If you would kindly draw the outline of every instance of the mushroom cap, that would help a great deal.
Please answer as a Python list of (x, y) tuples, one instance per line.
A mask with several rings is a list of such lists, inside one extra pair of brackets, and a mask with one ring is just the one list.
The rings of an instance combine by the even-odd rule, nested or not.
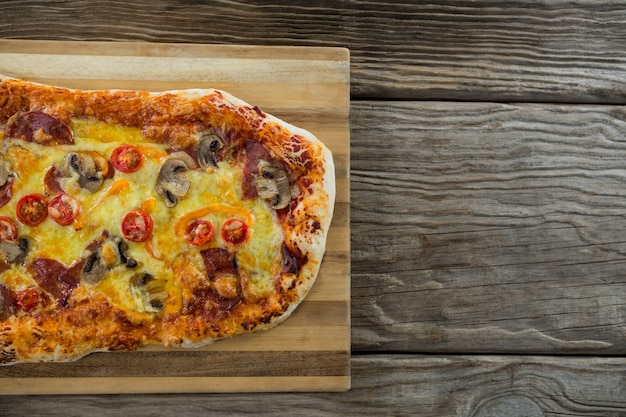
[(188, 168), (187, 164), (181, 159), (177, 158), (169, 158), (162, 165), (157, 178), (156, 191), (163, 199), (167, 207), (172, 207), (176, 205), (179, 199), (185, 197), (190, 189), (191, 183), (184, 174), (184, 173)]
[(158, 313), (163, 309), (164, 303), (169, 294), (166, 289), (167, 280), (160, 278), (155, 278), (152, 274), (145, 272), (139, 272), (130, 278), (130, 288), (132, 293), (143, 302), (145, 311), (154, 313)]
[(11, 263), (19, 263), (23, 261), (27, 255), (32, 245), (30, 238), (22, 237), (14, 241), (4, 240), (0, 242), (0, 253), (6, 262)]
[(259, 171), (260, 176), (255, 181), (255, 185), (260, 198), (267, 199), (271, 207), (278, 210), (288, 206), (291, 200), (291, 191), (288, 177), (284, 169), (277, 164), (268, 164), (260, 166)]
[(73, 172), (78, 175), (78, 183), (81, 188), (86, 189), (90, 192), (96, 192), (103, 184), (105, 175), (105, 171), (108, 167), (108, 163), (105, 158), (95, 152), (69, 152), (66, 157), (66, 171)]
[(217, 158), (216, 154), (224, 147), (226, 141), (214, 134), (209, 134), (204, 136), (199, 140), (196, 149), (199, 166), (206, 169), (212, 166), (217, 167)]

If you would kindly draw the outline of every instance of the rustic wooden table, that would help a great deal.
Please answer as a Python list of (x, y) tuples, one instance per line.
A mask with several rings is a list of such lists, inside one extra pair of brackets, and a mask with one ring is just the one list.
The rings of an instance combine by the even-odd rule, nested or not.
[(534, 416), (551, 415), (626, 415), (626, 240), (622, 229), (626, 219), (626, 1), (438, 1), (422, 4), (354, 1), (332, 2), (286, 1), (279, 2), (101, 1), (0, 1), (0, 38), (348, 47), (351, 52), (351, 244), (352, 390), (344, 393), (279, 393), (40, 396), (0, 396), (0, 416), (176, 416), (265, 414), (306, 415)]

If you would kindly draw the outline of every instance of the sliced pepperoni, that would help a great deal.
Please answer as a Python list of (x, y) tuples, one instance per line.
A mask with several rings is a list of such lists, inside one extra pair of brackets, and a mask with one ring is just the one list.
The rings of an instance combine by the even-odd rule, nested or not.
[(7, 137), (25, 140), (25, 141), (38, 143), (44, 145), (54, 145), (73, 144), (74, 142), (72, 133), (69, 127), (62, 121), (46, 113), (39, 111), (32, 111), (27, 113), (23, 113), (9, 120), (6, 131)]
[(46, 196), (50, 196), (64, 193), (58, 180), (63, 177), (63, 173), (59, 170), (53, 165), (48, 168), (44, 177), (44, 187)]
[(40, 304), (41, 300), (40, 293), (36, 289), (32, 288), (26, 288), (16, 293), (17, 306), (22, 310), (28, 312), (30, 311)]
[(10, 289), (4, 285), (0, 284), (0, 320), (3, 320), (15, 314), (17, 304), (16, 299), (15, 293)]
[(52, 259), (44, 258), (38, 258), (28, 265), (28, 269), (32, 276), (34, 281), (60, 305), (65, 305), (73, 290), (78, 286), (80, 278), (79, 274), (82, 267), (82, 261), (68, 268), (60, 262)]
[(258, 168), (260, 159), (268, 161), (271, 159), (268, 153), (262, 145), (256, 141), (252, 140), (246, 140), (243, 151), (243, 164), (244, 162), (243, 170), (242, 195), (244, 199), (250, 199), (256, 197), (258, 194), (255, 184), (255, 180), (259, 170)]
[(200, 251), (201, 256), (202, 256), (207, 274), (210, 279), (214, 279), (216, 275), (225, 273), (229, 274), (238, 275), (238, 269), (234, 253), (233, 253), (227, 249), (221, 248), (210, 248)]

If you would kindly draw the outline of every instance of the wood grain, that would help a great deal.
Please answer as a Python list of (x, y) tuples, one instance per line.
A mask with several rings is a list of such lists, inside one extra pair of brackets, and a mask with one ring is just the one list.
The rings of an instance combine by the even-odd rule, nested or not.
[(605, 106), (427, 102), (422, 103), (366, 102), (352, 104), (352, 162), (353, 344), (356, 351), (559, 353), (625, 354), (626, 314), (626, 244), (623, 236), (626, 208), (626, 107)]
[[(352, 390), (342, 394), (124, 395), (100, 396), (0, 396), (1, 413), (8, 416), (37, 415), (45, 416), (244, 415), (348, 415), (491, 416), (589, 415), (626, 416), (624, 341), (623, 207), (624, 107), (616, 106), (499, 105), (492, 102), (530, 102), (624, 104), (625, 94), (626, 9), (623, 1), (435, 1), (431, 2), (307, 1), (238, 2), (226, 1), (37, 1), (0, 2), (0, 38), (136, 41), (252, 45), (339, 46), (350, 48), (351, 95), (353, 100), (351, 108), (352, 158), (343, 165), (350, 173), (352, 247)], [(343, 125), (324, 126), (324, 113), (299, 114), (283, 108), (276, 110), (338, 138)], [(400, 102), (396, 100), (461, 100), (469, 103)], [(455, 356), (472, 352), (503, 352), (503, 356)], [(300, 94), (313, 101), (321, 99), (302, 89), (290, 95), (296, 100)], [(246, 87), (256, 101), (273, 89), (257, 90)], [(553, 354), (558, 356), (514, 356), (515, 352)], [(320, 294), (323, 300), (333, 300), (333, 289)], [(590, 353), (623, 357), (570, 356)]]
[(485, 417), (518, 416), (536, 417), (543, 416), (622, 416), (626, 407), (626, 362), (623, 358), (503, 356), (471, 356), (374, 355), (353, 358), (352, 365), (355, 375), (351, 391), (344, 393), (231, 394), (197, 395), (147, 395), (137, 396), (119, 395), (97, 396), (10, 396), (0, 397), (4, 417), (20, 417), (25, 415), (50, 416), (81, 416), (85, 415), (138, 417), (149, 415), (191, 417), (202, 415), (223, 415), (244, 416), (249, 415), (350, 416), (462, 416)]
[(220, 1), (189, 2), (183, 0), (122, 2), (113, 0), (90, 2), (84, 0), (41, 2), (20, 0), (0, 3), (0, 37), (18, 38), (107, 40), (257, 45), (339, 46), (352, 50), (352, 97), (367, 98), (502, 101), (625, 103), (626, 91), (623, 81), (626, 77), (626, 10), (621, 1), (584, 2), (565, 0), (545, 2), (527, 1), (423, 2), (365, 1), (317, 2), (313, 5), (307, 1), (242, 2)]
[(182, 392), (347, 390), (350, 385), (350, 264), (349, 241), (350, 231), (349, 208), (349, 79), (348, 50), (336, 48), (241, 47), (205, 45), (9, 40), (0, 39), (0, 74), (71, 88), (96, 89), (128, 88), (159, 91), (184, 88), (228, 88), (230, 93), (263, 109), (311, 131), (329, 147), (336, 158), (336, 206), (318, 279), (309, 296), (283, 324), (269, 331), (226, 340), (198, 349), (171, 349), (148, 347), (139, 351), (91, 355), (72, 364), (27, 364), (0, 368), (0, 394), (111, 393)]

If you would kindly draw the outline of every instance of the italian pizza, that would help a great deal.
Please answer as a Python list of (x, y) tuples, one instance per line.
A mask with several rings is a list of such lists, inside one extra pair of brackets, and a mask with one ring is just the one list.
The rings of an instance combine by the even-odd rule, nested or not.
[(283, 121), (221, 90), (193, 89), (159, 92), (120, 90), (83, 90), (63, 88), (0, 75), (0, 364), (73, 361), (96, 351), (127, 351), (153, 344), (169, 347), (198, 347), (220, 339), (273, 327), (289, 316), (308, 293), (318, 274), (333, 213), (335, 194), (334, 166), (331, 151), (311, 133)]

